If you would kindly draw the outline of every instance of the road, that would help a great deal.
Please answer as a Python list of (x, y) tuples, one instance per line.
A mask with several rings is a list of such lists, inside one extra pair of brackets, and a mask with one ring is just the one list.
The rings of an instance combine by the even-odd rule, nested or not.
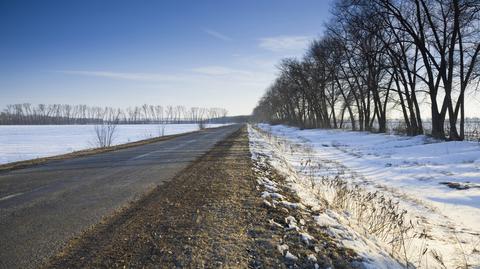
[(58, 252), (69, 239), (79, 234), (90, 226), (99, 222), (104, 217), (112, 214), (155, 187), (171, 179), (214, 145), (239, 129), (240, 125), (233, 125), (215, 129), (209, 129), (163, 141), (131, 148), (84, 157), (60, 161), (55, 161), (35, 167), (0, 173), (0, 268), (33, 268), (38, 266), (42, 261)]

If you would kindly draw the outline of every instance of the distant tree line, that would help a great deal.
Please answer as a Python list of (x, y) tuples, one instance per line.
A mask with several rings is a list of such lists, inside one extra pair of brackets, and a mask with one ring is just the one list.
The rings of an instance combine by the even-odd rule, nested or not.
[(207, 108), (195, 107), (187, 108), (184, 106), (171, 106), (147, 105), (137, 106), (125, 109), (119, 109), (108, 107), (101, 107), (82, 105), (54, 104), (48, 105), (43, 104), (33, 105), (25, 102), (24, 104), (17, 104), (7, 105), (5, 109), (0, 113), (0, 125), (55, 124), (96, 124), (108, 121), (114, 121), (120, 124), (136, 124), (159, 123), (165, 124), (176, 123), (207, 123), (213, 121), (219, 122), (228, 115), (227, 110), (222, 108)]
[(480, 1), (476, 0), (341, 0), (335, 2), (332, 10), (334, 19), (326, 25), (326, 31), (321, 38), (312, 42), (303, 59), (285, 58), (279, 65), (280, 73), (252, 113), (257, 120), (295, 125), (304, 128), (350, 128), (354, 130), (385, 132), (387, 128), (387, 117), (394, 110), (400, 113), (407, 135), (423, 134), (426, 115), (422, 115), (422, 106), (428, 106), (431, 135), (439, 139), (463, 140), (465, 136), (465, 98), (478, 89), (480, 70), (478, 59), (480, 48)]

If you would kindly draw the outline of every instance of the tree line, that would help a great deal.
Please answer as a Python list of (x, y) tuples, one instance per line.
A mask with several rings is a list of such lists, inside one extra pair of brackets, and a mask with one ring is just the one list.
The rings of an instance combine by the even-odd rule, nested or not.
[(17, 104), (7, 105), (5, 109), (0, 113), (0, 125), (55, 124), (96, 124), (111, 121), (121, 124), (136, 124), (159, 123), (165, 124), (176, 123), (202, 123), (214, 121), (218, 121), (226, 117), (228, 113), (226, 109), (220, 108), (211, 108), (176, 106), (145, 105), (121, 109), (109, 107), (104, 107), (81, 105), (55, 104), (48, 105), (42, 104), (34, 105), (27, 103), (22, 104)]
[(282, 60), (279, 66), (280, 73), (259, 102), (252, 114), (257, 120), (295, 125), (304, 128), (350, 128), (354, 130), (387, 132), (387, 118), (396, 112), (403, 121), (405, 132), (409, 135), (423, 134), (425, 119), (429, 118), (432, 136), (441, 139), (461, 140), (465, 139), (465, 98), (476, 93), (479, 84), (480, 70), (478, 55), (480, 51), (480, 1), (476, 0), (338, 0), (332, 7), (333, 18), (327, 25), (322, 37), (312, 42), (302, 59), (290, 58)]

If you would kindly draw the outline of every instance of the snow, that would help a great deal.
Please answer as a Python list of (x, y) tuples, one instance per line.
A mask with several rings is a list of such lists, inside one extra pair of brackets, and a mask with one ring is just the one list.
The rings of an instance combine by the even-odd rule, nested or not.
[(299, 232), (299, 234), (303, 242), (308, 245), (310, 242), (310, 241), (314, 240), (314, 237), (309, 234), (305, 232)]
[[(352, 249), (364, 259), (362, 263), (365, 268), (396, 268), (405, 266), (405, 261), (416, 268), (454, 268), (463, 267), (467, 264), (475, 269), (480, 263), (480, 144), (473, 142), (442, 142), (423, 136), (412, 137), (332, 130), (305, 130), (284, 126), (259, 125), (262, 133), (249, 126), (250, 146), (253, 160), (267, 156), (269, 163), (285, 177), (290, 187), (301, 199), (301, 203), (309, 206), (315, 213), (315, 221), (344, 246)], [(389, 243), (392, 235), (380, 236), (369, 234), (364, 223), (355, 220), (355, 212), (346, 210), (337, 211), (329, 208), (330, 197), (336, 196), (334, 191), (319, 187), (325, 182), (338, 178), (348, 183), (349, 188), (357, 188), (364, 193), (378, 193), (381, 199), (390, 199), (397, 204), (399, 212), (406, 210), (405, 221), (414, 223), (415, 228), (409, 232), (403, 247), (404, 253), (395, 253)], [(466, 188), (462, 190), (448, 187), (445, 182), (453, 183)], [(322, 191), (320, 200), (318, 191)]]
[[(332, 130), (304, 130), (283, 126), (263, 126), (270, 129), (273, 134), (282, 136), (295, 142), (304, 141), (314, 147), (316, 158), (334, 160), (354, 171), (372, 184), (393, 188), (397, 191), (432, 205), (441, 212), (466, 228), (480, 232), (480, 144), (475, 142), (439, 142), (424, 136), (418, 136), (412, 137)], [(464, 184), (472, 187), (461, 191), (445, 186), (441, 182), (452, 182)]]
[(263, 200), (264, 205), (266, 205), (268, 207), (272, 207), (273, 206), (269, 201), (265, 200)]
[(277, 192), (278, 190), (276, 183), (264, 177), (262, 178), (257, 179), (257, 183), (264, 186), (269, 192)]
[(285, 207), (287, 208), (294, 209), (300, 208), (304, 208), (304, 206), (302, 204), (298, 203), (291, 202), (282, 200), (280, 201), (273, 201), (276, 203), (280, 204)]
[(283, 226), (272, 219), (270, 219), (269, 222), (271, 225), (277, 228), (281, 228), (281, 229), (285, 228)]
[(285, 218), (285, 222), (288, 224), (288, 229), (298, 229), (298, 225), (296, 220), (295, 217), (291, 216), (287, 216), (289, 217)]
[(265, 199), (265, 198), (282, 199), (283, 197), (284, 196), (278, 193), (270, 192), (265, 191), (265, 192), (262, 193), (261, 197)]
[(280, 245), (278, 245), (277, 248), (279, 252), (283, 255), (285, 252), (286, 251), (289, 249), (288, 245), (284, 244)]
[[(0, 164), (63, 154), (95, 147), (95, 138), (94, 125), (2, 125), (0, 128)], [(115, 145), (161, 136), (161, 134), (168, 135), (178, 134), (198, 130), (198, 124), (169, 124), (163, 125), (164, 131), (160, 125), (152, 124), (138, 124), (136, 125), (118, 125), (113, 141)], [(217, 127), (223, 124), (210, 124), (206, 127)]]
[(322, 214), (320, 215), (314, 217), (314, 218), (316, 222), (319, 226), (328, 227), (338, 228), (338, 220), (335, 220), (330, 217), (331, 214)]
[(285, 258), (291, 260), (295, 261), (298, 260), (298, 257), (292, 254), (291, 252), (287, 251), (285, 255)]
[(314, 254), (309, 254), (307, 257), (307, 259), (313, 262), (317, 262), (317, 259)]

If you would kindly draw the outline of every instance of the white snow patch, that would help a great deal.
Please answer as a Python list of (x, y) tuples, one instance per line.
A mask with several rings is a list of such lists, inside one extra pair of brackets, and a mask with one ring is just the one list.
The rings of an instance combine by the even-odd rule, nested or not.
[(299, 230), (299, 228), (296, 220), (295, 217), (291, 216), (289, 216), (285, 218), (285, 222), (286, 222), (288, 226), (288, 230)]
[(265, 200), (263, 200), (263, 203), (269, 207), (272, 207), (273, 206), (269, 201)]
[(298, 259), (299, 258), (291, 253), (292, 252), (287, 251), (285, 255), (285, 258), (290, 260), (297, 261)]
[(309, 254), (307, 257), (308, 260), (313, 262), (317, 262), (317, 259), (315, 255), (313, 254)]
[(271, 197), (269, 198), (278, 199), (283, 199), (284, 197), (284, 196), (278, 193), (265, 191), (263, 192), (262, 193), (261, 197), (265, 199)]
[(282, 200), (275, 203), (280, 204), (284, 206), (285, 207), (292, 209), (296, 209), (300, 208), (301, 209), (305, 208), (302, 204), (298, 203), (293, 203), (288, 201)]
[(280, 245), (279, 246), (278, 244), (277, 249), (283, 256), (286, 250), (287, 251), (289, 249), (288, 245), (284, 244)]
[(305, 232), (299, 232), (299, 234), (303, 242), (308, 245), (310, 242), (310, 241), (314, 240), (314, 237), (309, 234)]
[(282, 228), (284, 228), (283, 226), (272, 219), (270, 219), (269, 222), (271, 225), (276, 227), (284, 229)]
[(338, 228), (338, 222), (339, 221), (335, 220), (326, 214), (322, 214), (314, 217), (314, 219), (319, 226), (336, 228), (337, 226)]

